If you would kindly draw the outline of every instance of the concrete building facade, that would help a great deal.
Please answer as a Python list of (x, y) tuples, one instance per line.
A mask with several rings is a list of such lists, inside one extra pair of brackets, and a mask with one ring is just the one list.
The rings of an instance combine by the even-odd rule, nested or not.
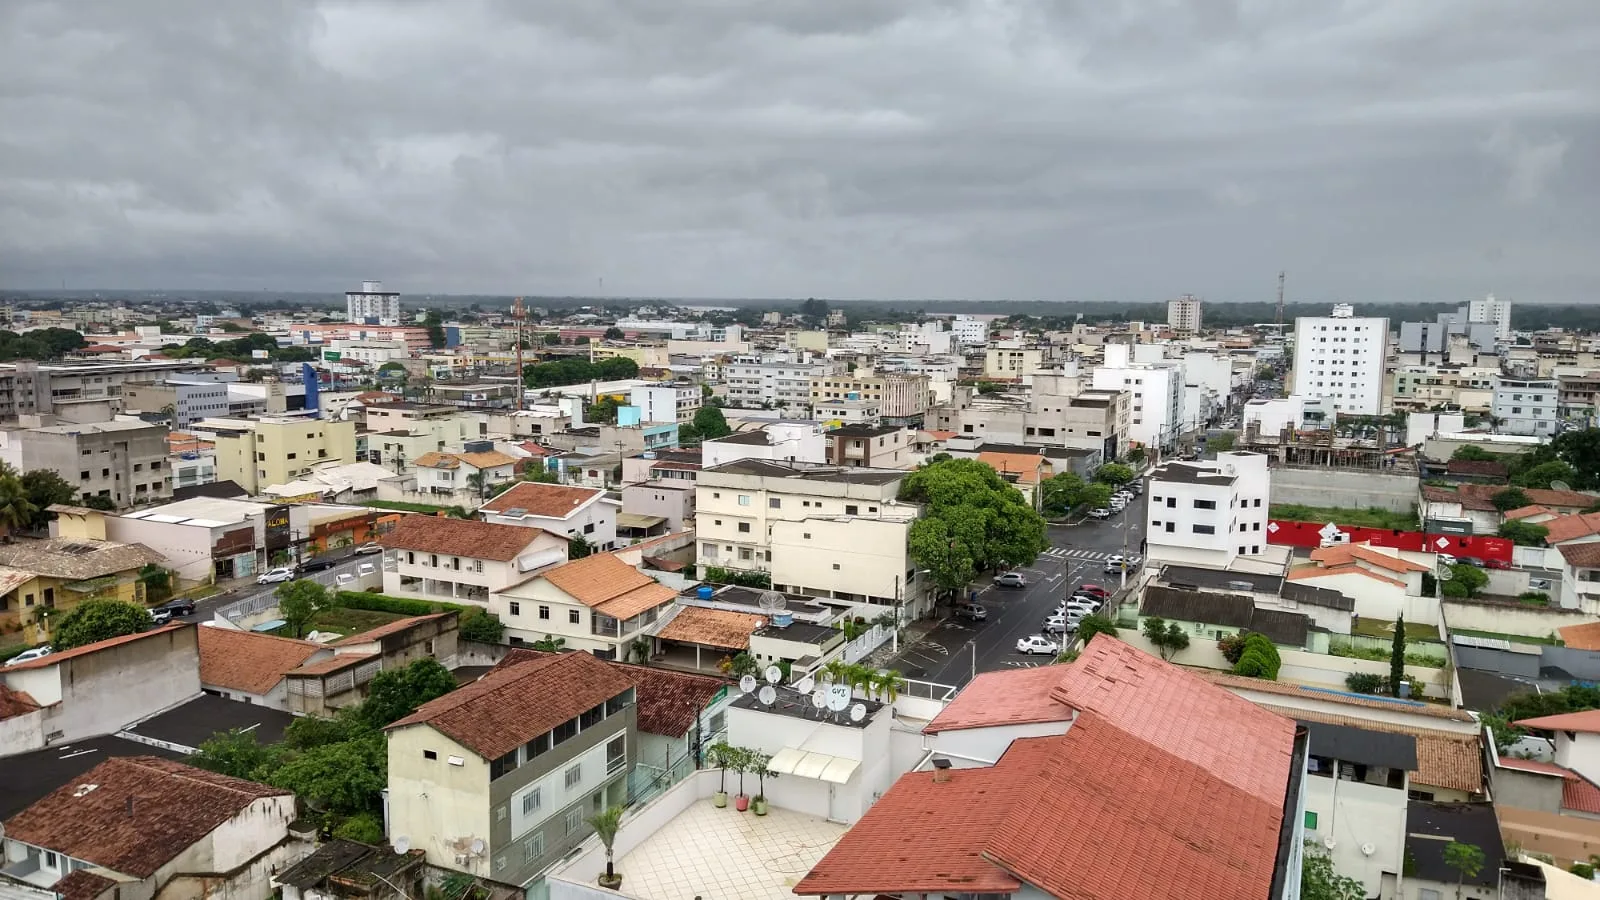
[(1336, 304), (1330, 317), (1300, 317), (1296, 319), (1292, 393), (1324, 398), (1336, 412), (1353, 415), (1378, 415), (1382, 413), (1389, 319), (1356, 316), (1350, 304)]

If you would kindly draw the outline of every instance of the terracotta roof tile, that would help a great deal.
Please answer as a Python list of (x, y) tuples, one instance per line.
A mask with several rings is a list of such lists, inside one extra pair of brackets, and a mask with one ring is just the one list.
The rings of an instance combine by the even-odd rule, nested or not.
[(565, 519), (589, 502), (603, 495), (603, 491), (598, 489), (533, 482), (521, 482), (505, 492), (493, 498), (479, 508), (481, 512), (503, 514), (512, 509), (523, 509), (526, 515), (547, 518)]
[(1422, 490), (1423, 499), (1429, 502), (1458, 503), (1466, 510), (1485, 511), (1496, 511), (1496, 506), (1486, 497), (1482, 497), (1456, 490), (1431, 486), (1424, 486)]
[(180, 623), (175, 623), (170, 625), (131, 635), (126, 635), (85, 645), (69, 650), (55, 653), (24, 663), (17, 664), (7, 667), (6, 672), (13, 672), (48, 668), (70, 660), (85, 656), (124, 644), (152, 638), (159, 635), (169, 635), (188, 626)]
[(657, 634), (660, 639), (705, 645), (728, 650), (747, 650), (750, 643), (750, 635), (764, 624), (765, 620), (761, 615), (700, 607), (686, 606)]
[(0, 681), (0, 721), (36, 711), (41, 708), (31, 695), (23, 691), (15, 691)]
[(1592, 651), (1600, 649), (1600, 622), (1592, 622), (1584, 624), (1563, 627), (1558, 630), (1563, 643), (1567, 647), (1571, 649)]
[(637, 728), (648, 734), (681, 737), (688, 734), (699, 714), (728, 684), (725, 680), (709, 676), (675, 672), (662, 669), (613, 663), (613, 667), (632, 678), (636, 686)]
[(1512, 723), (1519, 726), (1551, 730), (1559, 730), (1589, 733), (1600, 733), (1600, 709), (1536, 717)]
[(1017, 474), (1019, 483), (1032, 484), (1053, 471), (1053, 465), (1049, 459), (1041, 455), (994, 452), (979, 452), (977, 459), (1000, 473)]
[(379, 543), (390, 548), (506, 562), (513, 560), (541, 535), (547, 532), (522, 526), (490, 523), (472, 520), (411, 514), (400, 518), (393, 529), (379, 538)]
[(539, 735), (634, 686), (629, 676), (587, 653), (577, 651), (530, 658), (520, 658), (514, 664), (497, 667), (481, 679), (434, 700), (388, 727), (392, 729), (427, 724), (488, 760), (496, 759)]
[[(1548, 507), (1555, 507), (1583, 509), (1600, 502), (1600, 497), (1576, 491), (1562, 491), (1533, 488), (1520, 488), (1531, 503)], [(1508, 485), (1461, 484), (1457, 488), (1458, 493), (1487, 501), (1495, 494), (1507, 489)]]
[(1543, 506), (1537, 505), (1529, 505), (1508, 511), (1504, 514), (1504, 518), (1511, 520), (1517, 520), (1538, 515), (1554, 515), (1553, 511)]
[(1561, 516), (1543, 523), (1548, 532), (1546, 542), (1551, 545), (1577, 538), (1600, 534), (1600, 513), (1586, 513)]
[(475, 468), (482, 469), (502, 467), (515, 464), (518, 459), (498, 450), (465, 452), (454, 454), (458, 459)]
[(1415, 738), (1418, 763), (1418, 768), (1411, 773), (1413, 782), (1431, 786), (1475, 793), (1483, 792), (1483, 764), (1480, 741), (1477, 736), (1397, 725), (1355, 716), (1336, 715), (1262, 704), (1266, 708), (1288, 718), (1349, 727), (1370, 731), (1408, 735)]
[[(675, 593), (610, 553), (594, 553), (589, 556), (563, 564), (544, 572), (542, 576), (552, 585), (588, 606), (599, 609), (616, 601), (614, 609), (636, 609), (633, 613), (622, 615), (602, 609), (605, 614), (625, 618), (675, 597)], [(627, 596), (642, 589), (650, 589), (646, 592)], [(664, 594), (656, 588), (664, 588)]]
[(1359, 575), (1392, 585), (1406, 587), (1405, 582), (1380, 574), (1352, 563), (1327, 567), (1310, 565), (1297, 567), (1289, 572), (1286, 578), (1292, 581), (1300, 581), (1340, 575), (1353, 574)]
[(1559, 547), (1563, 559), (1570, 565), (1577, 567), (1600, 567), (1600, 541), (1580, 544), (1564, 544)]
[(1472, 475), (1505, 478), (1509, 470), (1505, 463), (1492, 460), (1451, 460), (1447, 463), (1446, 470), (1448, 474), (1463, 475)]
[(1313, 550), (1310, 555), (1311, 560), (1323, 563), (1330, 568), (1346, 564), (1356, 560), (1363, 561), (1392, 572), (1427, 572), (1428, 567), (1361, 545), (1346, 545)]
[(429, 451), (415, 458), (412, 462), (414, 466), (423, 468), (444, 469), (454, 469), (458, 467), (459, 462), (454, 454), (437, 451)]
[(282, 679), (284, 674), (302, 665), (309, 658), (328, 649), (315, 643), (247, 631), (216, 627), (200, 627), (198, 633), (200, 664), (200, 679), (202, 684), (262, 695), (269, 693)]
[(377, 658), (379, 654), (366, 653), (368, 654), (342, 654), (300, 666), (286, 674), (290, 676), (299, 677), (324, 675), (352, 667), (364, 662)]
[(1050, 695), (1063, 672), (1052, 665), (1029, 669), (1005, 670), (980, 674), (958, 693), (925, 728), (927, 733), (1009, 725), (1069, 721), (1072, 716), (1072, 709)]
[(652, 582), (599, 604), (594, 607), (600, 613), (621, 620), (627, 620), (644, 612), (672, 602), (676, 599), (677, 593), (674, 589), (662, 584)]
[(85, 869), (77, 869), (54, 883), (49, 889), (61, 900), (93, 900), (108, 891), (117, 886), (117, 882)]
[[(106, 760), (12, 817), (6, 824), (7, 837), (64, 854), (136, 878), (145, 879), (257, 800), (290, 795), (288, 791), (207, 771), (156, 757), (121, 757)], [(89, 784), (95, 787), (79, 795), (80, 789)]]
[(362, 643), (369, 643), (431, 621), (459, 615), (455, 610), (430, 615), (410, 617), (390, 622), (367, 631), (350, 635), (333, 642), (336, 647)]
[(1374, 709), (1379, 709), (1471, 723), (1476, 721), (1468, 712), (1422, 701), (1403, 701), (1357, 695), (1337, 690), (1311, 687), (1239, 676), (1207, 669), (1192, 669), (1192, 673), (1203, 680), (1231, 689), (1302, 698)]
[(1503, 755), (1499, 757), (1499, 767), (1533, 773), (1565, 778), (1570, 774), (1570, 770), (1562, 766), (1553, 763), (1535, 760), (1527, 760)]

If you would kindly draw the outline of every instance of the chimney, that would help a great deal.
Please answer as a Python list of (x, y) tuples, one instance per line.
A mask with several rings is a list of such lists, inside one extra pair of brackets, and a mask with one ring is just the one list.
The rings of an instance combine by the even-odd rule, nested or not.
[(931, 760), (934, 768), (933, 783), (945, 783), (950, 780), (952, 764), (948, 758), (938, 757)]
[(126, 801), (126, 813), (129, 818), (133, 818), (134, 814), (135, 798), (130, 795)]

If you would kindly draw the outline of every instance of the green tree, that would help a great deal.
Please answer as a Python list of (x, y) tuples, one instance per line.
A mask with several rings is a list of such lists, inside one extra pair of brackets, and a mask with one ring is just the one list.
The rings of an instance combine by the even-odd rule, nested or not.
[(1065, 516), (1071, 511), (1083, 505), (1087, 485), (1081, 477), (1071, 472), (1063, 472), (1043, 481), (1040, 487), (1040, 501), (1041, 511), (1047, 518), (1060, 518)]
[(1270, 680), (1276, 680), (1281, 664), (1281, 657), (1272, 641), (1264, 635), (1252, 632), (1245, 636), (1241, 654), (1233, 669), (1233, 674)]
[(28, 499), (34, 508), (34, 514), (29, 526), (35, 530), (42, 530), (48, 525), (50, 518), (48, 507), (55, 504), (74, 505), (78, 495), (76, 486), (68, 482), (55, 471), (48, 469), (37, 469), (23, 473), (19, 479)]
[(704, 440), (710, 440), (723, 437), (732, 433), (732, 429), (727, 423), (725, 416), (720, 408), (713, 406), (703, 406), (696, 413), (691, 423), (696, 433)]
[(1497, 492), (1490, 497), (1490, 501), (1501, 513), (1531, 505), (1531, 501), (1527, 494), (1519, 488), (1511, 487)]
[(1389, 689), (1394, 696), (1400, 696), (1400, 686), (1405, 680), (1405, 659), (1406, 637), (1403, 613), (1396, 617), (1392, 639), (1390, 656)]
[(809, 323), (815, 325), (825, 323), (830, 311), (828, 302), (813, 298), (809, 298), (798, 305), (798, 314)]
[(504, 624), (496, 615), (480, 611), (465, 613), (460, 620), (458, 634), (461, 639), (485, 643), (499, 643), (504, 633)]
[(570, 561), (584, 558), (594, 553), (594, 547), (580, 533), (570, 536), (568, 551)]
[(1234, 449), (1236, 443), (1237, 433), (1230, 431), (1226, 431), (1207, 439), (1205, 446), (1208, 451), (1217, 452), (1230, 451)]
[(600, 398), (597, 402), (588, 406), (585, 415), (586, 421), (596, 423), (612, 425), (616, 423), (618, 418), (618, 409), (625, 403), (615, 396), (606, 396)]
[(372, 728), (381, 728), (410, 714), (423, 704), (456, 689), (455, 677), (441, 664), (431, 657), (422, 657), (399, 669), (379, 672), (371, 682), (367, 699), (362, 703), (363, 717)]
[(1445, 596), (1474, 598), (1480, 590), (1488, 584), (1488, 576), (1480, 569), (1469, 564), (1459, 563), (1450, 567), (1452, 578), (1443, 585), (1441, 591)]
[(620, 341), (625, 339), (625, 333), (619, 328), (613, 326), (607, 328), (603, 335), (604, 340), (613, 341)]
[(297, 717), (286, 727), (282, 745), (286, 750), (301, 751), (317, 747), (349, 741), (372, 730), (363, 717), (362, 707), (358, 705), (340, 711), (333, 719), (314, 716)]
[(96, 494), (83, 497), (80, 501), (80, 505), (90, 509), (105, 511), (114, 511), (116, 507), (114, 502), (109, 496)]
[(1339, 874), (1336, 870), (1330, 856), (1316, 841), (1308, 840), (1305, 846), (1301, 871), (1300, 900), (1364, 900), (1367, 895), (1364, 885), (1360, 880)]
[(1006, 390), (1006, 386), (998, 383), (986, 381), (979, 381), (976, 386), (976, 392), (980, 395), (989, 395), (1001, 393)]
[(315, 747), (295, 755), (270, 775), (270, 784), (291, 791), (313, 811), (341, 816), (377, 811), (378, 799), (386, 786), (386, 745), (383, 735), (374, 733), (348, 741)]
[(531, 648), (535, 650), (546, 652), (562, 652), (565, 648), (565, 638), (555, 637), (547, 633), (542, 639), (531, 642)]
[(277, 766), (279, 755), (275, 747), (260, 744), (254, 732), (232, 729), (217, 734), (202, 743), (186, 762), (199, 768), (242, 779), (261, 781)]
[(155, 563), (149, 563), (140, 568), (137, 574), (137, 581), (144, 586), (144, 593), (147, 601), (163, 601), (170, 595), (172, 583), (172, 572)]
[(91, 599), (81, 603), (60, 617), (54, 625), (51, 646), (58, 652), (122, 636), (144, 632), (152, 627), (153, 621), (147, 609), (127, 602), (111, 599)]
[(599, 879), (600, 885), (614, 887), (621, 883), (615, 873), (613, 859), (614, 844), (619, 830), (624, 810), (622, 806), (613, 805), (589, 817), (588, 823), (604, 847), (606, 860), (606, 871)]
[(1512, 477), (1512, 483), (1523, 488), (1550, 489), (1552, 482), (1563, 482), (1570, 486), (1579, 480), (1577, 471), (1567, 462), (1558, 459), (1532, 466)]
[(1096, 480), (1110, 485), (1121, 485), (1133, 480), (1135, 474), (1130, 467), (1119, 463), (1109, 463), (1100, 467), (1095, 476)]
[(275, 591), (278, 602), (280, 616), (285, 620), (290, 636), (296, 638), (304, 637), (310, 624), (317, 614), (336, 608), (338, 604), (337, 595), (315, 581), (303, 579), (280, 583)]
[(1549, 533), (1548, 528), (1544, 525), (1515, 519), (1508, 520), (1501, 524), (1497, 532), (1499, 536), (1511, 540), (1517, 545), (1538, 547), (1543, 545)]
[(0, 475), (0, 535), (31, 528), (39, 511), (30, 499), (22, 481), (15, 472)]
[(963, 589), (979, 570), (1029, 565), (1047, 546), (1044, 519), (1033, 509), (1016, 488), (1005, 481), (993, 468), (974, 459), (948, 459), (922, 466), (903, 481), (899, 499), (923, 505), (923, 515), (910, 528), (910, 552), (918, 567), (929, 570), (936, 584), (948, 592)]
[(1460, 900), (1465, 879), (1478, 877), (1486, 860), (1483, 850), (1476, 845), (1452, 840), (1443, 850), (1443, 861), (1446, 866), (1456, 871), (1458, 877), (1457, 898)]
[(370, 812), (362, 812), (348, 817), (332, 830), (332, 837), (372, 845), (382, 844), (385, 839), (382, 821), (378, 816)]
[(400, 380), (403, 383), (406, 379), (408, 374), (404, 365), (395, 361), (390, 361), (382, 364), (377, 370), (377, 374), (380, 380), (392, 378)]
[(1172, 657), (1189, 646), (1190, 639), (1186, 630), (1177, 622), (1168, 623), (1161, 617), (1153, 616), (1145, 619), (1143, 623), (1143, 635), (1158, 651), (1163, 660), (1170, 661)]
[(1098, 634), (1105, 634), (1111, 638), (1120, 640), (1119, 630), (1115, 622), (1109, 617), (1098, 614), (1094, 614), (1085, 617), (1078, 623), (1076, 637), (1084, 647), (1088, 647), (1091, 640)]
[(434, 309), (429, 309), (425, 315), (424, 324), (426, 328), (430, 345), (434, 349), (441, 349), (447, 345), (447, 338), (442, 325), (442, 317), (439, 311)]
[(1474, 445), (1462, 445), (1452, 453), (1451, 460), (1456, 461), (1496, 461), (1499, 457)]
[(1579, 491), (1600, 488), (1600, 428), (1570, 430), (1562, 433), (1552, 440), (1548, 446), (1558, 458), (1572, 466), (1574, 477), (1571, 486)]

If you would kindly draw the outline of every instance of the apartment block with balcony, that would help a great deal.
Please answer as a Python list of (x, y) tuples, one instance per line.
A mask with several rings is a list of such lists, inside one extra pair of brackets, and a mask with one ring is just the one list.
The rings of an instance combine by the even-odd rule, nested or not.
[(912, 466), (911, 452), (915, 431), (908, 427), (881, 424), (877, 425), (846, 425), (828, 432), (825, 436), (829, 443), (828, 462), (838, 466), (890, 469), (906, 469)]
[(920, 375), (876, 371), (868, 366), (844, 375), (830, 375), (814, 379), (811, 384), (811, 403), (817, 409), (837, 401), (855, 399), (877, 404), (880, 421), (892, 425), (921, 425), (928, 407), (929, 377)]
[(675, 422), (681, 424), (692, 422), (703, 402), (703, 393), (699, 384), (691, 382), (639, 385), (630, 390), (630, 405), (640, 408), (642, 422), (654, 424)]
[(779, 354), (766, 356), (741, 355), (724, 366), (723, 372), (728, 401), (735, 406), (777, 408), (808, 409), (811, 402), (811, 384), (814, 379), (826, 377), (836, 369), (831, 362), (815, 360), (808, 354)]
[(645, 630), (666, 614), (676, 600), (676, 592), (609, 553), (597, 553), (552, 567), (523, 582), (494, 593), (488, 607), (506, 626), (506, 640), (514, 646), (527, 645), (550, 637), (562, 639), (564, 648), (585, 651), (605, 659), (626, 660), (630, 644), (645, 635)]
[(323, 464), (348, 464), (356, 462), (356, 426), (354, 422), (282, 416), (253, 419), (206, 419), (196, 424), (196, 431), (211, 434), (215, 445), (218, 481), (235, 481), (253, 496), (269, 485), (285, 484), (311, 472), (313, 467)]
[(491, 593), (525, 580), (538, 570), (565, 562), (568, 551), (568, 537), (536, 529), (444, 517), (413, 515), (403, 517), (378, 542), (384, 546), (383, 585), (387, 595), (488, 606)]
[(209, 372), (206, 362), (191, 360), (149, 360), (127, 361), (77, 360), (46, 363), (21, 360), (0, 365), (0, 420), (31, 414), (49, 414), (56, 411), (56, 405), (85, 400), (110, 399), (119, 411), (124, 384), (135, 381), (147, 382), (182, 373), (194, 374)]
[(1559, 431), (1561, 422), (1557, 382), (1552, 379), (1529, 379), (1501, 377), (1494, 381), (1492, 415), (1498, 422), (1497, 431), (1507, 434), (1552, 437)]
[(1270, 483), (1266, 455), (1246, 452), (1223, 452), (1214, 463), (1171, 462), (1157, 469), (1150, 477), (1147, 491), (1146, 554), (1151, 563), (1170, 562), (1226, 568), (1240, 557), (1260, 556), (1269, 543), (1267, 527)]
[(587, 819), (610, 806), (627, 803), (627, 776), (639, 755), (634, 682), (618, 669), (585, 653), (530, 654), (517, 650), (482, 679), (428, 703), (387, 728), (389, 835), (408, 837), (410, 846), (423, 851), (428, 864), (509, 884), (526, 885), (593, 833)]
[(1440, 408), (1470, 412), (1489, 412), (1498, 370), (1486, 367), (1467, 367), (1436, 365), (1408, 365), (1397, 368), (1392, 377), (1388, 406), (1395, 412), (1424, 411)]
[(1600, 370), (1579, 368), (1557, 368), (1555, 372), (1558, 391), (1558, 409), (1561, 417), (1587, 423), (1592, 427), (1600, 404)]
[(81, 501), (97, 496), (111, 500), (119, 509), (171, 500), (167, 468), (168, 461), (167, 426), (133, 419), (67, 424), (49, 424), (50, 417), (24, 417), (23, 426), (0, 429), (0, 458), (20, 472), (41, 469), (54, 471), (77, 490)]

